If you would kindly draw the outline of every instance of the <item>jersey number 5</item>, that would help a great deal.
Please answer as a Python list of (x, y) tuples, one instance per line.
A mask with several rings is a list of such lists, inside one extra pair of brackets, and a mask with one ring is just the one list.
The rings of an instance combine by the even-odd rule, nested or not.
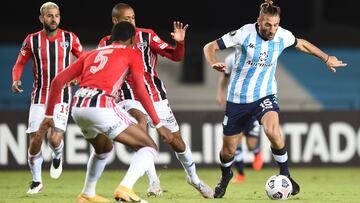
[(100, 64), (96, 66), (92, 66), (90, 67), (90, 71), (93, 75), (94, 74), (100, 70), (103, 69), (106, 64), (108, 60), (108, 56), (105, 55), (110, 54), (113, 52), (113, 49), (106, 49), (108, 50), (103, 50), (98, 52), (97, 56), (95, 58), (94, 63), (98, 63)]

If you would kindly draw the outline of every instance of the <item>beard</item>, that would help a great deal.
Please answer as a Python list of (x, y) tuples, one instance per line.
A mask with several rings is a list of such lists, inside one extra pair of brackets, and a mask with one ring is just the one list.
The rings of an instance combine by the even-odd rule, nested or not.
[(43, 25), (46, 32), (50, 33), (56, 31), (58, 29), (58, 25), (57, 24), (55, 28), (52, 28), (48, 25), (44, 23)]
[(267, 40), (272, 40), (274, 38), (275, 34), (273, 34), (263, 29), (264, 30), (260, 29), (260, 31), (259, 31), (262, 37)]

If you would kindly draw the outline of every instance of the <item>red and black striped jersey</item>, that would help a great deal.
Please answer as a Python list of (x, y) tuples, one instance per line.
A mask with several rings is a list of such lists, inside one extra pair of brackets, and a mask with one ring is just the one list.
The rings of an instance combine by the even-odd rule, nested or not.
[(134, 77), (134, 89), (139, 97), (139, 99), (150, 116), (156, 125), (160, 121), (156, 113), (151, 100), (142, 81), (144, 69), (141, 59), (141, 54), (130, 47), (116, 43), (113, 43), (112, 45), (94, 50), (82, 56), (65, 70), (56, 77), (51, 84), (48, 106), (47, 105), (46, 115), (53, 115), (53, 109), (55, 105), (55, 100), (59, 97), (61, 89), (65, 83), (75, 78), (80, 77), (80, 81), (79, 88), (74, 97), (73, 104), (74, 107), (87, 108), (91, 107), (100, 108), (115, 108), (115, 97), (117, 92), (128, 74), (131, 73), (131, 77)]
[[(184, 43), (176, 43), (176, 47), (173, 47), (161, 39), (153, 30), (149, 29), (140, 28), (136, 28), (135, 44), (136, 48), (140, 51), (142, 55), (142, 59), (144, 66), (144, 80), (145, 86), (149, 94), (153, 101), (159, 101), (167, 99), (165, 86), (158, 76), (156, 70), (157, 60), (158, 54), (162, 56), (170, 59), (176, 61), (181, 61), (184, 57)], [(133, 90), (133, 84), (132, 77), (127, 77), (124, 83), (118, 93), (119, 100), (133, 99), (138, 100), (136, 93)], [(106, 36), (100, 40), (99, 47), (103, 47), (112, 43), (111, 36)]]
[[(31, 57), (32, 58), (33, 64), (33, 75), (34, 79), (32, 92), (31, 103), (34, 104), (46, 104), (48, 100), (48, 95), (51, 82), (55, 76), (72, 63), (72, 54), (79, 58), (84, 52), (82, 46), (78, 38), (74, 33), (64, 30), (58, 29), (56, 35), (52, 37), (50, 36), (46, 36), (45, 31), (42, 30), (28, 35), (24, 41), (16, 62), (13, 68), (13, 81), (19, 81), (21, 77), (24, 67)], [(71, 88), (67, 87), (62, 90), (62, 96), (58, 102), (70, 102), (71, 98)]]

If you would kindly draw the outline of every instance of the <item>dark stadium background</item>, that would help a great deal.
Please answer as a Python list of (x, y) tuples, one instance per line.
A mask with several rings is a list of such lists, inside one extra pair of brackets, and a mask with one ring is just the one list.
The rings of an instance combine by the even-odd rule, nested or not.
[[(236, 29), (246, 23), (255, 22), (258, 15), (258, 7), (262, 0), (251, 0), (197, 1), (186, 0), (176, 1), (162, 1), (158, 0), (148, 1), (144, 0), (122, 1), (105, 0), (101, 1), (88, 1), (82, 0), (64, 1), (54, 0), (61, 8), (61, 27), (77, 33), (83, 44), (96, 44), (101, 37), (109, 33), (111, 29), (111, 9), (118, 2), (128, 3), (135, 9), (137, 26), (154, 29), (162, 38), (169, 41), (173, 20), (179, 20), (190, 25), (187, 35), (187, 54), (194, 57), (187, 57), (186, 64), (193, 64), (200, 65), (201, 47), (207, 42), (214, 39), (231, 30)], [(296, 36), (305, 38), (321, 46), (336, 46), (349, 47), (360, 46), (358, 38), (360, 34), (358, 3), (354, 0), (346, 0), (342, 1), (334, 0), (275, 0), (274, 2), (282, 8), (281, 26), (291, 30)], [(1, 24), (0, 43), (11, 44), (20, 44), (27, 34), (42, 29), (38, 20), (39, 8), (45, 1), (32, 0), (30, 1), (10, 1), (2, 2), (0, 17)], [(197, 69), (192, 75), (183, 75), (183, 82), (198, 82), (203, 80), (201, 69)], [(184, 71), (187, 71), (189, 66), (185, 66)]]

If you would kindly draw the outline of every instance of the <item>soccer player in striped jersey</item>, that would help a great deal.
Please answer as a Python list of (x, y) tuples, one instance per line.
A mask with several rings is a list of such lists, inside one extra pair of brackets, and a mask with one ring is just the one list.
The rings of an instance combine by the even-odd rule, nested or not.
[[(253, 152), (254, 156), (254, 161), (253, 159), (252, 165), (253, 169), (257, 171), (261, 170), (263, 166), (263, 161), (260, 148), (260, 143), (261, 127), (259, 123), (256, 118), (252, 118), (250, 122), (246, 126), (240, 136), (242, 137), (245, 136), (246, 138), (246, 143), (249, 151)], [(235, 52), (230, 53), (225, 59), (225, 63), (228, 67), (220, 77), (218, 82), (217, 89), (217, 93), (216, 100), (219, 106), (225, 107), (226, 101), (226, 94), (225, 90), (228, 84), (229, 79), (231, 70), (233, 68), (235, 61)], [(232, 180), (233, 183), (241, 183), (245, 181), (244, 164), (244, 158), (242, 148), (242, 138), (240, 138), (236, 150), (234, 158), (234, 164), (237, 170), (237, 174)]]
[(48, 105), (46, 109), (45, 118), (40, 127), (39, 133), (45, 133), (50, 127), (54, 127), (53, 123), (55, 102), (61, 95), (62, 87), (70, 81), (76, 78), (80, 78), (79, 88), (75, 94), (72, 106), (72, 116), (74, 120), (82, 130), (84, 136), (94, 149), (89, 159), (88, 164), (85, 183), (82, 192), (77, 198), (77, 202), (109, 202), (108, 200), (96, 194), (95, 189), (97, 181), (101, 176), (106, 164), (106, 158), (109, 157), (113, 149), (113, 141), (122, 143), (136, 150), (126, 174), (114, 192), (114, 197), (117, 201), (134, 202), (142, 202), (132, 189), (134, 184), (145, 172), (152, 165), (154, 165), (154, 159), (157, 153), (157, 146), (148, 134), (138, 126), (136, 120), (129, 115), (128, 113), (115, 103), (116, 94), (123, 82), (125, 77), (133, 77), (134, 81), (134, 90), (137, 94), (140, 101), (154, 122), (158, 133), (163, 138), (165, 142), (171, 142), (173, 136), (171, 132), (163, 126), (155, 110), (152, 102), (146, 90), (142, 79), (144, 70), (141, 60), (141, 54), (132, 48), (135, 32), (134, 26), (127, 22), (121, 22), (113, 26), (112, 33), (113, 43), (108, 46), (94, 50), (81, 57), (53, 80), (51, 86)]
[(277, 90), (275, 76), (275, 71), (278, 57), (285, 48), (293, 46), (301, 51), (315, 56), (322, 60), (331, 71), (335, 72), (336, 68), (346, 66), (346, 64), (339, 60), (334, 56), (330, 56), (306, 40), (297, 38), (289, 31), (279, 26), (280, 20), (280, 7), (273, 5), (272, 0), (266, 0), (260, 7), (260, 11), (257, 23), (245, 25), (239, 29), (232, 31), (218, 39), (209, 43), (204, 46), (204, 53), (207, 61), (211, 67), (221, 72), (228, 67), (225, 63), (218, 62), (215, 56), (217, 51), (232, 47), (236, 49), (236, 57), (235, 65), (231, 72), (226, 105), (225, 116), (223, 122), (223, 145), (220, 152), (221, 168), (221, 178), (215, 189), (214, 197), (219, 198), (223, 197), (226, 191), (227, 186), (233, 175), (231, 171), (231, 166), (234, 160), (234, 156), (240, 133), (245, 127), (252, 117), (256, 117), (262, 125), (267, 136), (271, 143), (271, 148), (275, 161), (279, 164), (280, 174), (288, 176), (292, 183), (293, 187), (292, 195), (297, 195), (300, 191), (300, 187), (290, 175), (287, 162), (288, 157), (283, 136), (281, 134), (279, 124), (279, 108), (276, 96)]
[[(41, 152), (41, 145), (45, 135), (36, 135), (39, 126), (44, 117), (46, 105), (49, 99), (49, 91), (51, 82), (55, 76), (64, 70), (72, 63), (72, 54), (77, 57), (81, 56), (84, 52), (78, 38), (74, 33), (63, 30), (58, 27), (60, 22), (60, 12), (59, 7), (54, 3), (48, 2), (41, 5), (39, 19), (43, 26), (43, 30), (28, 35), (24, 41), (16, 62), (13, 68), (12, 80), (13, 78), (12, 91), (15, 93), (21, 93), (21, 77), (24, 67), (31, 57), (33, 61), (33, 74), (34, 80), (32, 93), (28, 127), (26, 133), (30, 135), (30, 141), (28, 151), (28, 162), (33, 178), (31, 185), (27, 193), (31, 194), (35, 194), (42, 191), (43, 187), (41, 173), (41, 169), (43, 160)], [(61, 96), (57, 102), (55, 113), (56, 117), (55, 122), (57, 127), (48, 136), (49, 144), (53, 151), (52, 156), (52, 162), (50, 172), (50, 176), (55, 179), (60, 177), (62, 170), (62, 153), (64, 143), (62, 139), (66, 128), (69, 110), (69, 104), (71, 100), (71, 87), (62, 88)]]
[[(154, 104), (154, 106), (161, 120), (168, 129), (170, 129), (174, 136), (173, 142), (169, 143), (170, 147), (175, 151), (175, 155), (182, 165), (187, 175), (187, 182), (199, 191), (204, 198), (213, 198), (213, 190), (199, 178), (196, 172), (196, 167), (191, 152), (190, 147), (186, 145), (180, 134), (179, 127), (170, 107), (167, 97), (164, 83), (159, 78), (156, 71), (157, 60), (158, 54), (174, 61), (181, 61), (184, 57), (185, 35), (188, 25), (183, 25), (183, 23), (177, 21), (173, 23), (174, 30), (171, 34), (176, 44), (175, 48), (165, 42), (151, 29), (140, 28), (136, 27), (135, 18), (135, 14), (133, 8), (127, 4), (121, 3), (115, 5), (112, 11), (112, 22), (115, 23), (125, 21), (132, 23), (136, 28), (135, 45), (135, 49), (141, 53), (144, 66), (144, 81), (148, 92)], [(146, 130), (148, 121), (146, 113), (138, 100), (136, 92), (133, 91), (133, 81), (131, 77), (128, 77), (120, 89), (119, 94), (120, 105), (134, 117), (135, 117), (144, 130)], [(159, 196), (162, 191), (160, 185), (160, 179), (157, 177), (155, 166), (147, 171), (149, 182), (148, 195)], [(101, 47), (112, 42), (111, 36), (108, 36), (101, 39), (98, 47)]]

